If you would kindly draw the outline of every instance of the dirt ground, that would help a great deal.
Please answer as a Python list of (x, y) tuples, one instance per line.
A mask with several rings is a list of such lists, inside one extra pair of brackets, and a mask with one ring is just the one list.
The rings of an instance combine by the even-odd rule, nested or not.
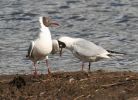
[(138, 100), (138, 73), (132, 72), (108, 72), (100, 70), (99, 71), (91, 72), (81, 72), (83, 71), (77, 72), (59, 72), (53, 73), (49, 75), (40, 75), (36, 77), (32, 75), (1, 75), (0, 78), (0, 100)]

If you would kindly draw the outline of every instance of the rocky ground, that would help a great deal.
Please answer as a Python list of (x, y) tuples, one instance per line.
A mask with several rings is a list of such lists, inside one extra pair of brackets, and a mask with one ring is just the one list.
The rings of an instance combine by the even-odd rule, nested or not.
[(53, 73), (49, 75), (37, 75), (39, 76), (35, 77), (32, 75), (1, 75), (0, 78), (0, 100), (138, 100), (138, 73), (132, 72), (108, 72), (100, 70), (99, 71), (91, 72), (59, 72)]

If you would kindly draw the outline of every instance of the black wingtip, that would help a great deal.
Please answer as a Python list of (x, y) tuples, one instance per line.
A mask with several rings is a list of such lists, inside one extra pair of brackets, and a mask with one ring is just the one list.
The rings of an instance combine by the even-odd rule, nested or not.
[(110, 50), (106, 50), (110, 53), (118, 54), (127, 55), (126, 53), (119, 52)]

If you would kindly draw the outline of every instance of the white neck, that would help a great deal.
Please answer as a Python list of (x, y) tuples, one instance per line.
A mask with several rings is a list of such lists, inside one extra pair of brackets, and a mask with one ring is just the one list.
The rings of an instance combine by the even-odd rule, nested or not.
[(40, 26), (41, 28), (40, 29), (41, 31), (39, 35), (40, 38), (45, 38), (43, 39), (47, 38), (45, 39), (51, 39), (51, 34), (49, 28), (43, 24), (43, 17), (39, 17)]
[(40, 38), (50, 38), (51, 40), (51, 35), (50, 31), (48, 27), (43, 27), (40, 29), (41, 31), (39, 35)]

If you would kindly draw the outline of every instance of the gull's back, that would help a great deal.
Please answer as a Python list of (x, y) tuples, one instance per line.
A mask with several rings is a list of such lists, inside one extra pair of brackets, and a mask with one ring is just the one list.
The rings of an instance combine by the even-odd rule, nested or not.
[(77, 42), (74, 42), (73, 46), (74, 50), (73, 48), (73, 54), (78, 58), (82, 60), (89, 61), (92, 59), (93, 61), (93, 59), (102, 58), (109, 58), (108, 54), (109, 54), (105, 49), (100, 46), (97, 45), (92, 42), (86, 40), (81, 38), (77, 38), (76, 41)]

